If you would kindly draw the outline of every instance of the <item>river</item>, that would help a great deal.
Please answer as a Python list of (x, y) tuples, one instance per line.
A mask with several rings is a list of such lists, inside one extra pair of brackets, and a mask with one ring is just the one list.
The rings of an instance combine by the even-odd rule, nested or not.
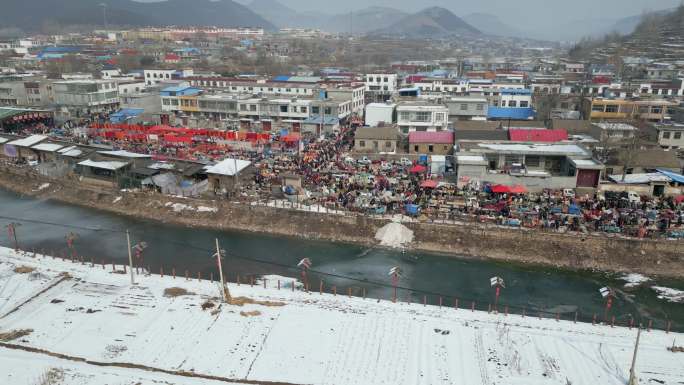
[[(354, 295), (391, 299), (393, 291), (388, 271), (393, 266), (400, 266), (404, 273), (399, 282), (401, 300), (407, 300), (409, 291), (413, 302), (422, 302), (425, 295), (429, 303), (437, 304), (441, 295), (445, 305), (453, 306), (454, 299), (458, 297), (460, 307), (470, 308), (474, 300), (478, 309), (486, 310), (494, 300), (494, 289), (489, 286), (489, 277), (498, 276), (504, 278), (506, 286), (501, 292), (498, 310), (503, 311), (507, 305), (512, 312), (537, 316), (540, 310), (549, 318), (559, 312), (564, 319), (573, 319), (577, 309), (581, 320), (590, 321), (594, 313), (602, 321), (605, 303), (598, 291), (603, 285), (615, 288), (617, 293), (609, 317), (615, 316), (617, 324), (625, 324), (633, 316), (636, 322), (653, 320), (654, 327), (664, 328), (669, 319), (673, 330), (684, 331), (684, 305), (657, 298), (657, 292), (648, 287), (627, 290), (618, 275), (598, 272), (579, 272), (527, 265), (451, 257), (412, 251), (406, 252), (346, 244), (237, 232), (224, 232), (191, 228), (121, 216), (102, 211), (70, 205), (54, 201), (24, 197), (0, 189), (0, 226), (4, 227), (11, 221), (20, 223), (16, 230), (20, 247), (26, 250), (42, 250), (60, 255), (66, 251), (66, 235), (71, 232), (78, 234), (73, 246), (78, 254), (90, 260), (125, 263), (127, 258), (125, 229), (129, 229), (133, 244), (143, 241), (149, 246), (143, 252), (143, 265), (158, 273), (161, 266), (168, 275), (174, 267), (178, 275), (184, 275), (186, 270), (195, 278), (200, 271), (205, 278), (217, 273), (215, 258), (211, 259), (216, 237), (227, 253), (223, 263), (229, 280), (234, 282), (238, 273), (244, 281), (248, 277), (272, 274), (291, 277), (300, 277), (296, 265), (301, 258), (309, 257), (313, 264), (309, 277), (312, 289), (317, 290), (322, 279), (327, 292), (335, 285), (339, 294), (352, 288)], [(684, 290), (684, 280), (657, 280), (657, 285)], [(5, 228), (0, 240), (1, 246), (13, 246)]]

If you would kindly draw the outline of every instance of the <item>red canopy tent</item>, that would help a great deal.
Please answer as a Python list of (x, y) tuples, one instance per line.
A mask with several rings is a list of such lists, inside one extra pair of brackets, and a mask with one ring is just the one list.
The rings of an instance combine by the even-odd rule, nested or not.
[(674, 199), (677, 204), (678, 204), (684, 201), (684, 195), (679, 195), (674, 198)]
[(411, 173), (417, 174), (426, 172), (427, 168), (421, 165), (415, 165), (408, 171)]
[(505, 185), (497, 184), (498, 185), (494, 185), (491, 187), (491, 191), (495, 193), (511, 193), (511, 187)]
[(515, 185), (511, 187), (510, 188), (510, 192), (516, 194), (523, 194), (528, 192), (528, 190), (525, 186), (521, 185)]
[(426, 180), (421, 183), (420, 187), (425, 188), (436, 188), (438, 184), (438, 182), (434, 180)]

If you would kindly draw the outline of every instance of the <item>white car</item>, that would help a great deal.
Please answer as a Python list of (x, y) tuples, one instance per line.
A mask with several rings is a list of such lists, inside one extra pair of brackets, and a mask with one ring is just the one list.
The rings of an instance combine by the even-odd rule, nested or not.
[(372, 161), (367, 157), (365, 156), (360, 159), (357, 160), (357, 163), (367, 165), (372, 163)]
[(564, 189), (563, 191), (563, 195), (567, 198), (575, 198), (575, 191), (572, 189)]
[(409, 159), (404, 157), (400, 159), (400, 164), (403, 166), (407, 167), (412, 165), (414, 163)]

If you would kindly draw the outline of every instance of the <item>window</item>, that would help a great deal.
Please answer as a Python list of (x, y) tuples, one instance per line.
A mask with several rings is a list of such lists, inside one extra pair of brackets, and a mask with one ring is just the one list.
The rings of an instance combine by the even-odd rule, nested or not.
[(384, 77), (383, 80), (386, 84), (388, 81), (388, 77)]
[(481, 111), (485, 110), (484, 109), (484, 104), (480, 104), (482, 103), (476, 105), (476, 110)]
[(166, 106), (170, 105), (170, 103), (168, 99), (163, 99), (163, 105), (167, 105)]
[(386, 141), (385, 144), (385, 148), (391, 148), (392, 146), (392, 142), (390, 141)]
[(320, 112), (320, 107), (316, 106), (313, 106), (312, 109), (312, 114), (319, 114)]
[(305, 113), (307, 112), (307, 108), (306, 106), (302, 106), (301, 108), (300, 106), (300, 111), (301, 113)]
[(433, 151), (434, 153), (434, 146), (432, 145), (428, 145), (428, 152), (432, 153)]
[(414, 152), (419, 152), (419, 147), (418, 145), (414, 145)]
[(438, 122), (443, 122), (444, 120), (444, 113), (436, 113), (435, 117), (435, 121)]
[(619, 109), (619, 106), (617, 105), (607, 105), (605, 111), (605, 112), (610, 113), (617, 113)]
[(670, 139), (671, 133), (668, 131), (664, 131), (663, 134), (663, 139)]
[(529, 102), (527, 101), (521, 101), (520, 103), (520, 107), (522, 108), (526, 108), (529, 107)]
[(325, 107), (324, 114), (329, 115), (332, 113), (331, 107)]
[(506, 166), (510, 166), (515, 163), (522, 163), (522, 157), (519, 155), (505, 155), (505, 164)]
[(673, 139), (677, 140), (681, 139), (682, 135), (682, 133), (680, 132), (675, 132), (673, 138)]
[(538, 156), (526, 156), (525, 159), (525, 165), (529, 167), (539, 167), (540, 163), (540, 157)]
[(400, 114), (399, 119), (403, 121), (408, 121), (410, 118), (410, 113), (407, 111), (401, 111)]
[(592, 111), (595, 112), (604, 112), (604, 105), (593, 105), (592, 107)]
[(246, 111), (246, 105), (242, 104), (240, 106), (240, 110), (242, 111)]
[(256, 107), (258, 106), (255, 105), (249, 105), (250, 111), (256, 111), (257, 109)]
[(468, 105), (464, 103), (465, 104), (460, 104), (460, 110), (462, 111), (466, 111), (468, 109)]
[(288, 110), (288, 106), (286, 105), (281, 105), (280, 108), (280, 112), (286, 113)]
[(359, 143), (360, 147), (365, 147), (365, 142), (364, 140), (360, 140)]
[(653, 106), (655, 107), (651, 107), (651, 113), (654, 114), (658, 114), (662, 113), (662, 107), (658, 106)]
[(416, 113), (415, 117), (415, 121), (420, 122), (429, 122), (431, 117), (431, 113), (427, 111), (420, 111)]

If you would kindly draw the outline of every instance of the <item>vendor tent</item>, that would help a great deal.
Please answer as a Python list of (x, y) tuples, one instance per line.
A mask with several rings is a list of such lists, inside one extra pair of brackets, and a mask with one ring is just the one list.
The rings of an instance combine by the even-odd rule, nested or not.
[(411, 173), (417, 174), (426, 172), (427, 168), (425, 166), (419, 165), (415, 165), (408, 171)]
[(525, 186), (521, 185), (515, 185), (511, 187), (510, 188), (510, 192), (516, 194), (523, 194), (528, 192), (527, 188)]
[(438, 184), (438, 182), (434, 180), (426, 180), (422, 182), (420, 186), (423, 188), (436, 188)]
[(491, 192), (496, 193), (511, 193), (511, 187), (504, 185), (497, 184), (499, 185), (495, 185), (491, 186)]

